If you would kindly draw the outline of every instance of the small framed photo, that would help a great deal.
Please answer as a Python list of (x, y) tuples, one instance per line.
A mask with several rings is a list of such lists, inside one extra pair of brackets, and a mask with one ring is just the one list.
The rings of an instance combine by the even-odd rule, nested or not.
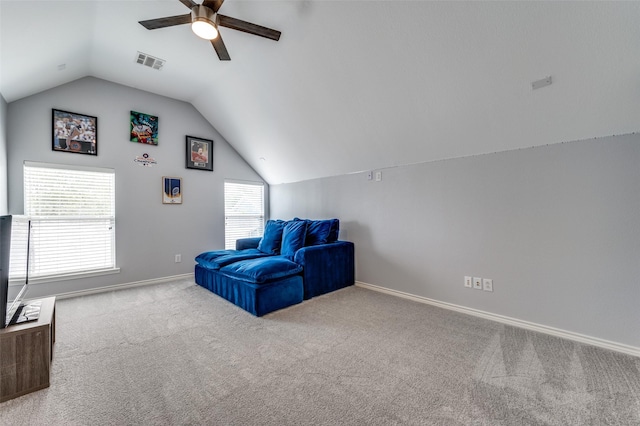
[(163, 191), (162, 200), (163, 204), (182, 204), (182, 195), (181, 178), (177, 177), (168, 177), (164, 176), (166, 177), (162, 177), (162, 185)]
[(158, 117), (147, 114), (134, 111), (130, 111), (130, 141), (145, 144), (158, 145)]
[(186, 168), (204, 170), (209, 171), (213, 171), (213, 141), (205, 139), (190, 136), (186, 136)]
[(52, 150), (66, 152), (93, 155), (97, 155), (97, 117), (65, 111), (54, 109), (52, 111), (52, 126), (53, 130), (52, 143)]

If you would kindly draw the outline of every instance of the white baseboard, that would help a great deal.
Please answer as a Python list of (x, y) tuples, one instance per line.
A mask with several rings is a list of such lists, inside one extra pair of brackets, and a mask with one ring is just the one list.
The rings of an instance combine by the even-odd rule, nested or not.
[(355, 285), (361, 287), (410, 300), (443, 308), (517, 327), (526, 329), (599, 347), (634, 356), (640, 357), (640, 348), (576, 333), (518, 319), (479, 310), (436, 300), (362, 282), (356, 281)]
[(135, 287), (171, 282), (184, 279), (193, 279), (194, 274), (192, 273), (177, 275), (153, 279), (121, 284), (107, 286), (58, 294), (55, 295), (57, 299), (63, 299), (88, 295)]

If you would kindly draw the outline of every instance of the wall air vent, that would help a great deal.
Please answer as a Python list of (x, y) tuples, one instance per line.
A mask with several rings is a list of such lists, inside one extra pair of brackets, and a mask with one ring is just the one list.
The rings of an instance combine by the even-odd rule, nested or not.
[(154, 69), (159, 70), (162, 68), (166, 61), (138, 51), (136, 61), (137, 63)]

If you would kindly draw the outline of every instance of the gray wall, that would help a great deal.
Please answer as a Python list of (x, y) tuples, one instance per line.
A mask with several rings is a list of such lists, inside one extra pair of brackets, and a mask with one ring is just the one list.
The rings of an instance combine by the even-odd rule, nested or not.
[(8, 193), (7, 170), (7, 129), (6, 125), (7, 119), (7, 104), (3, 96), (0, 93), (0, 215), (6, 214), (8, 210)]
[[(190, 104), (94, 78), (88, 77), (8, 104), (7, 124), (8, 130), (9, 213), (23, 214), (23, 164), (24, 160), (114, 168), (116, 173), (116, 259), (122, 273), (99, 277), (32, 285), (28, 294), (32, 297), (160, 278), (193, 272), (194, 257), (203, 250), (224, 248), (224, 219), (223, 186), (224, 178), (263, 182), (260, 178), (205, 119)], [(51, 151), (52, 108), (98, 116), (98, 156)], [(185, 169), (185, 135), (212, 139), (214, 143), (214, 172)], [(154, 146), (129, 142), (129, 115), (132, 110), (159, 116), (159, 146)], [(161, 176), (177, 176), (183, 179), (183, 205), (163, 205), (161, 201)], [(159, 163), (155, 167), (142, 167), (132, 160), (146, 152)], [(174, 254), (182, 254), (182, 263), (174, 263)]]
[[(386, 169), (382, 170), (382, 182), (368, 181), (365, 172), (271, 187), (271, 212), (273, 218), (308, 217), (316, 218), (337, 217), (341, 220), (341, 238), (353, 241), (356, 247), (356, 275), (358, 281), (628, 345), (640, 347), (640, 308), (640, 135), (633, 134)], [(464, 275), (493, 278), (494, 293), (464, 288)]]

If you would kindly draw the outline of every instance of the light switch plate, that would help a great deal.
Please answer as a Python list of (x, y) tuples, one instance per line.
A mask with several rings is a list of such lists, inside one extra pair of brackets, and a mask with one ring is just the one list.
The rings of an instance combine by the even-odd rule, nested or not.
[(473, 288), (476, 289), (482, 289), (482, 278), (478, 277), (474, 277), (473, 280)]

